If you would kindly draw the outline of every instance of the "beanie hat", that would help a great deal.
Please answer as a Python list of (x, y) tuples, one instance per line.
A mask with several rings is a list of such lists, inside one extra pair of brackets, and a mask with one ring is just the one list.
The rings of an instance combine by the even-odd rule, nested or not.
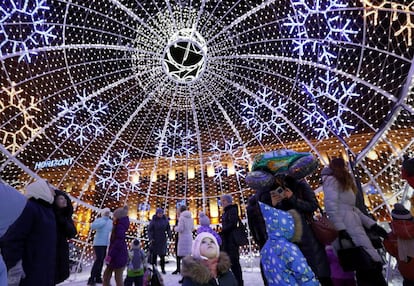
[(41, 199), (51, 204), (53, 204), (54, 200), (54, 196), (51, 191), (52, 191), (52, 188), (46, 180), (42, 179), (39, 179), (34, 182), (33, 182), (26, 187), (26, 196), (29, 198)]
[(199, 215), (199, 221), (200, 225), (205, 226), (209, 226), (210, 224), (210, 220), (208, 216), (203, 212), (200, 212)]
[(208, 232), (200, 232), (196, 237), (193, 242), (192, 249), (192, 256), (195, 258), (201, 258), (207, 260), (207, 258), (203, 256), (201, 256), (200, 251), (201, 243), (204, 238), (210, 238), (215, 244), (217, 248), (217, 252), (216, 257), (218, 258), (220, 254), (220, 248), (216, 238), (210, 233)]
[(410, 212), (405, 208), (403, 204), (397, 203), (394, 206), (394, 208), (391, 213), (393, 219), (402, 220), (410, 220), (413, 218)]
[(163, 214), (164, 212), (165, 211), (161, 208), (157, 208), (156, 210), (156, 214), (161, 213)]
[(103, 210), (102, 208), (101, 215), (102, 216), (109, 216), (110, 213), (110, 209), (108, 208), (104, 208)]
[(118, 208), (114, 211), (113, 216), (118, 219), (123, 217), (127, 217), (128, 215), (128, 206), (126, 206)]

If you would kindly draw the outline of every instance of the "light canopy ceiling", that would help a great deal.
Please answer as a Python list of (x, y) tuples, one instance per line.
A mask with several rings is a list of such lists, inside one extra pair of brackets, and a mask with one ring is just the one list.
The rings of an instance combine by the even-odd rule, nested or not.
[[(4, 0), (0, 9), (0, 44), (1, 74), (0, 133), (2, 153), (0, 173), (3, 180), (19, 188), (36, 176), (46, 177), (58, 186), (67, 190), (77, 199), (93, 207), (128, 204), (175, 206), (182, 199), (196, 201), (198, 208), (206, 208), (209, 199), (228, 192), (246, 197), (245, 175), (254, 155), (271, 150), (285, 148), (311, 152), (325, 163), (332, 156), (349, 156), (361, 172), (362, 182), (372, 185), (386, 207), (389, 196), (383, 194), (407, 191), (399, 178), (400, 155), (412, 152), (413, 118), (413, 28), (414, 16), (413, 3), (384, 1), (299, 0), (285, 1), (113, 1)], [(318, 178), (316, 174), (311, 181), (317, 187)], [(378, 157), (375, 161), (366, 158), (368, 154)]]

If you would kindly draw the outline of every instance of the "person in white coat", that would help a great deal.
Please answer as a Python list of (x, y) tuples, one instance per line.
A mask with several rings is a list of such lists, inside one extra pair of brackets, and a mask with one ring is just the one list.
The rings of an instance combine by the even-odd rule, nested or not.
[(174, 229), (178, 234), (177, 259), (177, 271), (180, 272), (181, 265), (180, 263), (182, 258), (186, 256), (191, 254), (192, 248), (192, 232), (194, 228), (194, 223), (192, 215), (185, 205), (181, 205), (180, 208), (180, 214), (177, 226), (176, 225)]
[(345, 162), (342, 158), (333, 158), (328, 167), (322, 169), (322, 176), (325, 208), (327, 215), (338, 231), (339, 237), (332, 243), (335, 249), (339, 249), (339, 239), (345, 239), (352, 240), (356, 246), (362, 246), (376, 263), (376, 267), (370, 270), (356, 271), (357, 282), (359, 286), (366, 285), (387, 286), (386, 282), (382, 274), (382, 260), (379, 254), (372, 244), (366, 233), (364, 227), (372, 230), (382, 237), (387, 237), (386, 231), (382, 228), (373, 220), (361, 212), (355, 205), (357, 188), (355, 184), (354, 179), (347, 169)]

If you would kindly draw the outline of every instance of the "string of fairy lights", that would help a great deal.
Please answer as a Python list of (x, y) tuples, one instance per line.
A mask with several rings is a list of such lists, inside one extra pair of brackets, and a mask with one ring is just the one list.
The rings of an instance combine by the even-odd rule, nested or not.
[[(0, 177), (21, 191), (36, 176), (44, 177), (72, 195), (75, 204), (79, 243), (84, 247), (84, 261), (91, 259), (91, 236), (89, 225), (100, 209), (128, 204), (133, 222), (128, 236), (145, 236), (145, 226), (157, 207), (163, 207), (174, 224), (178, 205), (188, 204), (195, 218), (202, 209), (217, 225), (221, 214), (219, 196), (227, 192), (234, 196), (244, 219), (246, 199), (254, 192), (246, 187), (244, 180), (255, 154), (276, 149), (292, 149), (302, 152), (312, 152), (325, 165), (331, 157), (342, 156), (355, 161), (357, 178), (361, 181), (369, 209), (381, 220), (388, 220), (391, 205), (399, 200), (407, 203), (413, 192), (399, 176), (402, 154), (413, 155), (413, 114), (414, 50), (412, 41), (414, 25), (413, 3), (405, 4), (394, 1), (343, 0), (241, 1), (158, 1), (6, 0), (0, 4), (0, 144), (8, 153), (0, 151)], [(308, 178), (313, 187), (319, 188), (319, 177), (317, 172)], [(256, 246), (252, 244), (243, 248), (243, 254), (252, 253)]]

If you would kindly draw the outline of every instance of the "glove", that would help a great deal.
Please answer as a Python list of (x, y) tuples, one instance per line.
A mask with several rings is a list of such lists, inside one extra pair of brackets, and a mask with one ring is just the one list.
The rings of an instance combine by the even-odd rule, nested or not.
[(108, 265), (110, 264), (111, 260), (111, 256), (107, 255), (104, 260), (105, 264)]
[(349, 234), (346, 230), (340, 230), (338, 233), (339, 240), (340, 239), (352, 240), (351, 236)]
[(9, 269), (8, 273), (7, 274), (8, 282), (8, 286), (18, 286), (20, 283), (21, 279), (25, 278), (25, 274), (22, 265), (22, 260), (19, 260), (16, 264), (16, 265)]
[(375, 224), (370, 227), (370, 230), (374, 232), (379, 236), (383, 238), (385, 238), (389, 235), (388, 234), (385, 229), (378, 225), (379, 224)]

